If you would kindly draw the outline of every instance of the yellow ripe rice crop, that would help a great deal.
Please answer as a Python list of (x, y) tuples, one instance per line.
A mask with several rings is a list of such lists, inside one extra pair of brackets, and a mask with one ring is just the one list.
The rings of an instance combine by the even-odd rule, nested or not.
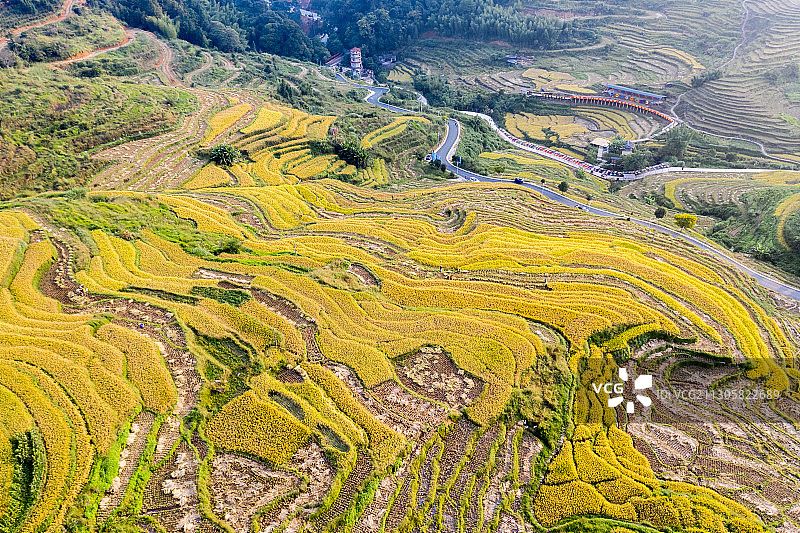
[(329, 331), (325, 330), (319, 334), (318, 341), (321, 351), (331, 360), (346, 364), (351, 367), (364, 382), (366, 386), (370, 387), (392, 378), (393, 374), (391, 366), (385, 357), (375, 348), (365, 343), (361, 343), (355, 340), (339, 338)]
[(800, 153), (796, 153), (792, 154), (775, 154), (776, 156), (787, 159), (793, 160), (799, 162), (800, 162)]
[(21, 239), (4, 235), (0, 235), (0, 288), (6, 287), (11, 283), (14, 274), (13, 269), (22, 259), (24, 252), (24, 243)]
[(180, 304), (175, 306), (175, 311), (180, 320), (188, 326), (202, 335), (213, 338), (220, 339), (225, 338), (231, 334), (226, 328), (222, 326), (219, 320), (215, 318), (213, 314), (198, 306)]
[(614, 351), (622, 349), (626, 347), (630, 341), (642, 335), (650, 332), (659, 330), (662, 327), (657, 323), (650, 323), (637, 326), (629, 329), (615, 336), (603, 345), (604, 348), (609, 351)]
[(556, 85), (556, 89), (573, 93), (586, 94), (597, 94), (593, 90), (573, 84), (560, 84)]
[(397, 65), (389, 72), (388, 77), (389, 80), (396, 83), (411, 83), (413, 80), (413, 71), (408, 67), (404, 65)]
[(291, 109), (291, 117), (288, 122), (280, 132), (279, 131), (280, 136), (287, 138), (293, 138), (304, 137), (306, 132), (306, 124), (309, 118), (308, 114), (302, 111)]
[(239, 104), (233, 105), (217, 113), (209, 119), (209, 128), (202, 143), (203, 146), (210, 146), (213, 141), (223, 133), (230, 129), (235, 123), (253, 109), (249, 104)]
[(19, 224), (27, 231), (35, 230), (40, 228), (37, 222), (34, 221), (27, 213), (19, 211), (11, 211), (10, 214), (19, 221)]
[(59, 304), (54, 300), (46, 297), (40, 293), (37, 287), (39, 278), (52, 263), (53, 257), (53, 247), (47, 240), (29, 245), (18, 273), (9, 288), (16, 301), (47, 312), (54, 313), (59, 312)]
[(176, 402), (176, 391), (170, 375), (163, 362), (161, 354), (153, 342), (145, 337), (125, 328), (111, 324), (107, 324), (98, 329), (97, 334), (99, 338), (120, 349), (126, 356), (128, 377), (141, 394), (145, 406), (158, 413), (169, 413)]
[(269, 105), (264, 105), (259, 111), (256, 117), (252, 123), (241, 130), (244, 134), (249, 134), (261, 131), (270, 130), (279, 124), (284, 119), (284, 113), (276, 109)]
[(23, 212), (17, 211), (4, 211), (0, 213), (0, 236), (6, 238), (27, 241), (29, 231), (40, 229), (38, 225), (30, 216)]
[(231, 181), (231, 175), (224, 169), (213, 163), (209, 163), (198, 171), (193, 177), (181, 186), (185, 189), (197, 189), (229, 185)]
[(253, 178), (249, 173), (247, 169), (241, 164), (238, 163), (230, 167), (230, 171), (234, 176), (240, 187), (251, 187), (255, 186), (255, 182)]
[(178, 264), (172, 261), (158, 248), (138, 239), (135, 244), (139, 261), (139, 265), (143, 272), (156, 276), (163, 277), (181, 277), (188, 278), (195, 271), (195, 267), (188, 265)]
[(325, 156), (317, 156), (291, 169), (291, 174), (301, 180), (305, 180), (315, 176), (320, 173), (328, 169), (337, 158), (335, 155), (329, 155)]
[(787, 217), (800, 209), (800, 192), (785, 199), (775, 210), (775, 215), (778, 219), (777, 237), (781, 245), (788, 250), (790, 249), (785, 237), (784, 231)]
[(37, 505), (33, 506), (23, 525), (26, 531), (34, 531), (52, 515), (58, 513), (59, 500), (65, 490), (72, 465), (70, 443), (71, 430), (68, 422), (58, 405), (55, 405), (30, 375), (11, 364), (0, 361), (0, 385), (13, 392), (28, 408), (40, 432), (50, 467), (37, 501)]
[(800, 185), (800, 172), (794, 171), (772, 171), (770, 172), (764, 172), (752, 174), (751, 177), (756, 180), (771, 185)]
[(274, 171), (269, 168), (271, 163), (274, 159), (266, 156), (259, 159), (254, 163), (248, 164), (248, 170), (257, 176), (265, 184), (269, 186), (279, 185), (285, 182), (279, 171)]
[(316, 218), (314, 211), (306, 204), (295, 186), (287, 184), (267, 189), (257, 188), (240, 189), (236, 192), (251, 200), (261, 207), (273, 226), (281, 230), (287, 230), (296, 228), (302, 223)]
[(362, 186), (385, 185), (389, 183), (390, 177), (384, 161), (382, 158), (376, 158), (372, 167), (359, 172), (359, 177)]
[(391, 123), (376, 130), (366, 135), (362, 140), (361, 147), (365, 149), (369, 149), (382, 141), (400, 134), (405, 130), (409, 121), (413, 121), (427, 124), (431, 124), (429, 120), (423, 117), (409, 116), (396, 117)]
[(310, 437), (310, 430), (272, 402), (261, 400), (252, 389), (228, 403), (209, 422), (207, 432), (211, 441), (220, 448), (253, 455), (265, 459), (271, 464), (279, 466), (287, 462)]
[(339, 174), (346, 175), (354, 175), (358, 172), (355, 166), (348, 164), (347, 165), (340, 169)]
[(240, 306), (241, 311), (256, 318), (268, 328), (273, 328), (283, 339), (282, 347), (288, 351), (300, 356), (302, 356), (306, 353), (305, 344), (299, 332), (285, 319), (279, 315), (269, 310), (254, 300), (251, 300)]
[(621, 135), (628, 140), (632, 140), (638, 137), (630, 125), (638, 118), (631, 113), (616, 109), (610, 109), (595, 107), (575, 107), (574, 110), (577, 116), (585, 117), (598, 125), (600, 130), (611, 130)]
[(397, 456), (405, 445), (405, 438), (379, 421), (355, 399), (350, 391), (331, 371), (322, 366), (310, 363), (303, 363), (302, 367), (311, 378), (337, 406), (340, 410), (359, 426), (365, 430), (368, 436), (374, 467), (377, 472), (381, 472), (395, 461)]
[(230, 305), (203, 298), (200, 307), (209, 313), (220, 324), (239, 335), (245, 341), (258, 351), (264, 353), (268, 348), (280, 346), (281, 341), (280, 336), (277, 330), (267, 326), (257, 318), (247, 314)]
[(333, 116), (323, 116), (321, 117), (315, 117), (316, 120), (307, 127), (307, 137), (310, 139), (323, 139), (327, 136), (330, 129), (337, 117)]
[(657, 54), (661, 54), (669, 57), (673, 57), (681, 61), (686, 64), (691, 68), (697, 70), (703, 70), (707, 67), (698, 62), (696, 58), (687, 52), (686, 52), (672, 48), (664, 47), (666, 48), (658, 48), (650, 51), (650, 53)]
[[(548, 529), (589, 514), (623, 522), (632, 532), (642, 521), (677, 531), (735, 533), (759, 524), (754, 514), (710, 489), (668, 480), (648, 459), (655, 420), (642, 427), (623, 421), (624, 408), (608, 408), (609, 393), (592, 385), (617, 381), (621, 350), (628, 366), (682, 360), (673, 342), (744, 367), (739, 379), (790, 392), (796, 372), (785, 368), (795, 349), (789, 329), (762, 308), (747, 280), (713, 258), (670, 239), (653, 239), (624, 220), (598, 219), (508, 184), (454, 184), (423, 190), (374, 190), (333, 179), (309, 179), (321, 170), (357, 173), (335, 157), (310, 154), (308, 137), (323, 134), (330, 118), (281, 112), (281, 118), (262, 116), (266, 129), (252, 129), (253, 138), (265, 139), (255, 163), (230, 168), (239, 184), (195, 192), (177, 191), (137, 196), (136, 205), (164, 204), (198, 226), (197, 233), (183, 223), (174, 232), (161, 223), (116, 237), (109, 220), (93, 220), (96, 228), (70, 240), (69, 254), (90, 254), (89, 260), (68, 263), (78, 281), (97, 294), (67, 299), (45, 284), (38, 294), (38, 275), (56, 257), (60, 231), (30, 233), (23, 220), (0, 213), (0, 276), (9, 281), (0, 290), (0, 510), (14, 474), (8, 436), (36, 428), (46, 455), (47, 471), (22, 530), (59, 529), (100, 458), (126, 437), (118, 434), (142, 408), (166, 416), (178, 403), (182, 408), (166, 425), (194, 409), (202, 430), (177, 450), (201, 451), (206, 437), (222, 462), (230, 452), (263, 460), (303, 495), (320, 493), (318, 509), (350, 512), (373, 487), (400, 505), (405, 479), (413, 486), (404, 521), (414, 525), (439, 503), (452, 505), (460, 517), (502, 480), (494, 521), (516, 491), (529, 489), (528, 512)], [(530, 405), (548, 405), (545, 415), (570, 413), (539, 462), (537, 437), (521, 424)], [(165, 455), (187, 435), (177, 423), (172, 432), (153, 427), (144, 449), (150, 454), (154, 437), (165, 450), (130, 466), (182, 461)], [(535, 168), (542, 160), (516, 151), (481, 154), (485, 161)], [(391, 184), (386, 160), (378, 158), (360, 176), (365, 185)], [(214, 233), (213, 242), (236, 239), (242, 246), (212, 256), (202, 253), (202, 232)], [(215, 458), (197, 480), (197, 490), (210, 490), (221, 472)], [(297, 474), (318, 459), (327, 479)], [(75, 202), (114, 212), (121, 201)], [(774, 211), (779, 218), (796, 209), (796, 194)], [(434, 472), (428, 492), (415, 485), (426, 471)], [(111, 494), (138, 497), (135, 483)], [(69, 313), (41, 294), (55, 294)]]
[(572, 78), (572, 76), (566, 73), (555, 71), (550, 71), (539, 68), (530, 68), (523, 72), (522, 76), (534, 80), (538, 78), (550, 81), (557, 80), (568, 80)]
[(198, 230), (229, 235), (238, 238), (247, 238), (247, 233), (232, 220), (227, 212), (219, 208), (202, 202), (193, 198), (184, 196), (183, 197), (159, 195), (158, 199), (172, 208), (179, 217), (192, 220), (196, 223)]
[(558, 162), (543, 158), (540, 158), (534, 155), (526, 156), (510, 153), (484, 152), (479, 155), (479, 157), (494, 160), (508, 159), (513, 161), (518, 164), (523, 165), (554, 167), (558, 168), (561, 166)]
[(734, 178), (727, 178), (723, 177), (719, 178), (713, 177), (704, 177), (700, 178), (684, 178), (672, 180), (664, 184), (664, 195), (672, 201), (677, 209), (686, 209), (686, 207), (677, 199), (677, 187), (690, 183), (699, 183), (711, 181), (729, 181), (732, 183), (739, 183), (742, 181)]
[(676, 209), (685, 209), (685, 206), (677, 199), (676, 192), (676, 187), (682, 184), (693, 181), (693, 179), (678, 179), (667, 182), (664, 186), (664, 193), (665, 197), (672, 201)]
[(549, 128), (563, 138), (569, 137), (581, 133), (586, 133), (589, 131), (583, 126), (573, 122), (574, 117), (570, 116), (550, 115), (552, 116), (541, 116), (528, 113), (522, 113), (520, 114), (507, 114), (505, 119), (508, 131), (513, 134), (521, 133), (523, 137), (526, 135), (533, 139), (545, 139), (546, 136), (543, 130)]

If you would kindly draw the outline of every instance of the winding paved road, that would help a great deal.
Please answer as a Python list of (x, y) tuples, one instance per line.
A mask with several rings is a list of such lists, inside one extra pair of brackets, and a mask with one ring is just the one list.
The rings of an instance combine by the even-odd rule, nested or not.
[[(663, 234), (684, 240), (728, 263), (753, 278), (763, 287), (800, 302), (800, 289), (777, 280), (740, 262), (702, 239), (693, 236), (647, 220), (631, 217), (629, 221)], [(452, 164), (451, 160), (460, 139), (460, 124), (457, 120), (450, 118), (447, 123), (447, 132), (444, 140), (434, 151), (437, 158), (445, 162), (447, 169), (456, 175), (469, 181), (509, 184), (508, 180), (493, 178), (465, 170)], [(599, 208), (580, 202), (534, 183), (523, 181), (520, 186), (536, 191), (548, 199), (566, 206), (581, 209), (592, 215), (611, 218), (623, 218), (621, 214)], [(340, 80), (370, 91), (365, 101), (387, 110), (402, 113), (412, 113), (412, 111), (380, 102), (380, 97), (389, 92), (388, 88), (358, 85), (337, 74)]]
[(346, 78), (339, 73), (336, 73), (337, 80), (362, 89), (369, 91), (365, 101), (371, 104), (389, 111), (400, 113), (410, 114), (414, 111), (381, 102), (380, 98), (389, 92), (390, 88), (356, 84), (353, 81)]
[[(751, 268), (722, 252), (714, 246), (690, 234), (684, 233), (647, 220), (631, 217), (630, 221), (663, 234), (682, 239), (712, 254), (752, 277), (762, 286), (800, 302), (800, 289), (784, 283)], [(448, 170), (459, 176), (471, 181), (509, 184), (508, 180), (497, 179), (485, 176), (459, 168), (450, 162), (450, 158), (454, 152), (460, 136), (460, 123), (454, 119), (449, 119), (447, 125), (447, 134), (445, 140), (435, 152), (438, 158), (444, 161)], [(535, 191), (549, 199), (565, 206), (579, 208), (595, 216), (619, 218), (623, 215), (585, 204), (534, 183), (523, 181), (522, 186)]]

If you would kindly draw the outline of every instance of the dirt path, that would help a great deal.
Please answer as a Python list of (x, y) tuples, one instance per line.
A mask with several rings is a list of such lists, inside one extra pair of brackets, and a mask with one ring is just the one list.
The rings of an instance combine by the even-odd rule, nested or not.
[(142, 30), (127, 28), (125, 30), (125, 36), (121, 42), (117, 44), (100, 48), (90, 52), (85, 52), (57, 62), (51, 63), (51, 65), (57, 68), (61, 68), (68, 65), (79, 61), (90, 60), (102, 54), (122, 48), (128, 45), (134, 41), (138, 33), (143, 33)]
[[(27, 30), (41, 27), (66, 19), (72, 12), (72, 8), (76, 5), (84, 5), (86, 0), (65, 0), (59, 13), (58, 14), (39, 22), (17, 28), (10, 31), (9, 36), (15, 36)], [(4, 47), (8, 39), (7, 37), (0, 37), (0, 50)]]
[(166, 85), (181, 86), (186, 86), (180, 80), (172, 68), (172, 61), (173, 53), (169, 45), (160, 39), (153, 33), (149, 31), (139, 30), (151, 37), (159, 46), (161, 54), (155, 68), (163, 74), (167, 81)]
[(220, 84), (222, 87), (226, 87), (237, 78), (238, 78), (241, 73), (243, 69), (242, 67), (236, 67), (234, 63), (221, 54), (219, 58), (225, 69), (234, 73), (233, 75), (225, 80)]
[(210, 70), (213, 66), (214, 60), (213, 56), (207, 51), (202, 51), (205, 57), (205, 61), (203, 65), (197, 69), (186, 74), (184, 78), (186, 84), (192, 85), (192, 80), (197, 76), (204, 74)]

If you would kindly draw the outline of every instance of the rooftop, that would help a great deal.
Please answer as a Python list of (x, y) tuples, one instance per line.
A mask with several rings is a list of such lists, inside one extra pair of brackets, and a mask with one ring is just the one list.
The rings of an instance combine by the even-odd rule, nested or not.
[(664, 99), (666, 96), (639, 90), (622, 86), (611, 84), (605, 84), (605, 87), (611, 89), (632, 93), (652, 98)]

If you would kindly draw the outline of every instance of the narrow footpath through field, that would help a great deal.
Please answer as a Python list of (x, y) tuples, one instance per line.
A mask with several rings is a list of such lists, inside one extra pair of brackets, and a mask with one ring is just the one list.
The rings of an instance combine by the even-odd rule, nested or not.
[(130, 44), (135, 40), (138, 33), (143, 33), (143, 31), (135, 28), (125, 28), (125, 36), (120, 43), (113, 45), (99, 48), (93, 51), (81, 53), (63, 60), (51, 63), (52, 66), (60, 68), (79, 61), (83, 61), (93, 59), (102, 54), (122, 48)]
[[(8, 35), (12, 36), (17, 35), (27, 30), (42, 27), (58, 21), (62, 21), (72, 13), (73, 6), (79, 4), (85, 4), (85, 0), (65, 0), (59, 13), (42, 21), (16, 28), (11, 30)], [(8, 37), (0, 37), (0, 50), (4, 47), (8, 41)]]

